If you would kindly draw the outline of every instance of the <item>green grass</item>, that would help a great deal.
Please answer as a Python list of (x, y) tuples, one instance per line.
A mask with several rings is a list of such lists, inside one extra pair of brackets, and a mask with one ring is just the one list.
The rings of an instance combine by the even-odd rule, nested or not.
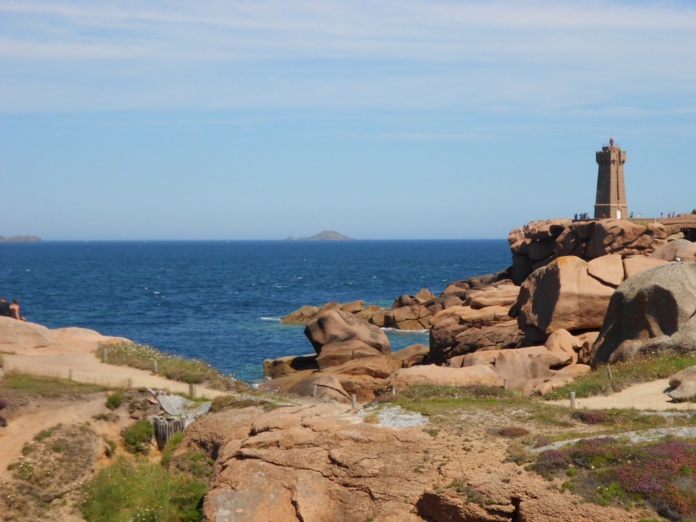
[(377, 402), (388, 402), (425, 415), (445, 414), (457, 408), (470, 408), (483, 407), (488, 409), (505, 408), (511, 406), (531, 403), (529, 398), (520, 393), (506, 390), (500, 387), (484, 386), (473, 386), (461, 387), (424, 384), (409, 387), (402, 391), (396, 396), (388, 395)]
[(85, 499), (81, 505), (82, 514), (88, 522), (116, 522), (137, 521), (158, 522), (181, 521), (192, 522), (202, 520), (202, 514), (198, 508), (202, 498), (207, 490), (207, 482), (182, 473), (170, 473), (159, 464), (141, 461), (133, 463), (121, 456), (110, 466), (97, 473), (84, 489)]
[(123, 402), (123, 392), (117, 391), (108, 396), (106, 403), (107, 408), (111, 410), (115, 410), (119, 408)]
[(82, 383), (58, 378), (37, 376), (21, 373), (14, 371), (9, 371), (4, 377), (1, 387), (5, 395), (21, 394), (45, 397), (59, 397), (73, 395), (81, 395), (105, 391), (110, 388), (101, 385)]
[(97, 351), (97, 356), (103, 361), (105, 350), (107, 354), (107, 362), (110, 364), (128, 366), (144, 370), (152, 371), (156, 360), (158, 374), (172, 380), (194, 384), (205, 384), (210, 387), (221, 389), (233, 389), (237, 387), (247, 387), (245, 384), (223, 375), (214, 368), (203, 361), (176, 356), (162, 352), (150, 346), (125, 342), (102, 344)]
[(642, 357), (623, 362), (610, 365), (612, 376), (611, 380), (606, 366), (597, 367), (585, 375), (577, 378), (572, 382), (547, 394), (544, 398), (552, 400), (559, 399), (568, 399), (570, 392), (575, 392), (577, 398), (608, 394), (622, 390), (631, 385), (670, 377), (674, 374), (688, 367), (696, 365), (696, 355), (662, 355), (651, 357)]
[(132, 453), (136, 453), (149, 454), (152, 439), (154, 435), (154, 428), (151, 422), (146, 419), (141, 419), (125, 430), (123, 434), (124, 440), (124, 446), (126, 450)]

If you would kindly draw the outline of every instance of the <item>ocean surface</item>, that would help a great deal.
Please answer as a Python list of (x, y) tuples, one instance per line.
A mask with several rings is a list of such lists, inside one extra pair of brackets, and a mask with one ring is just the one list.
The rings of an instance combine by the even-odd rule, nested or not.
[[(193, 241), (0, 243), (0, 296), (20, 300), (22, 316), (51, 328), (77, 326), (93, 329), (105, 335), (121, 336), (179, 355), (203, 359), (224, 372), (250, 382), (261, 379), (263, 359), (314, 352), (303, 332), (303, 325), (282, 325), (279, 318), (306, 304), (321, 305), (329, 301), (345, 302), (359, 299), (388, 308), (397, 296), (427, 288), (438, 295), (449, 282), (475, 275), (496, 272), (510, 265), (510, 252), (506, 240), (355, 241), (333, 242), (279, 241)], [(419, 342), (427, 344), (427, 332), (387, 332), (394, 350)]]

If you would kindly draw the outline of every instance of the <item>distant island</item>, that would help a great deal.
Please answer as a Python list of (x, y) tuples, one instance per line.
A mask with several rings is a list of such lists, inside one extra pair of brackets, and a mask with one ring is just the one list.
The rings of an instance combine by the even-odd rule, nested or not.
[[(352, 240), (354, 239), (335, 231), (326, 230), (309, 237), (303, 237), (296, 239), (302, 241), (339, 241)], [(287, 240), (296, 240), (292, 236), (287, 238)]]
[(41, 241), (41, 238), (34, 236), (15, 236), (7, 237), (0, 235), (0, 242), (37, 242)]

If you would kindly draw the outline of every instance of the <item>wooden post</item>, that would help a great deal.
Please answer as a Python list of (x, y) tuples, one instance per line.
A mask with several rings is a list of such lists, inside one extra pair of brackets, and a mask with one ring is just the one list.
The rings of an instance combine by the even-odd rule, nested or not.
[(317, 397), (317, 384), (314, 384), (313, 386), (312, 397), (315, 398)]
[(351, 398), (352, 408), (353, 410), (357, 411), (357, 403), (356, 396), (355, 394), (351, 394)]
[(609, 380), (612, 380), (613, 378), (612, 371), (610, 366), (607, 366), (607, 375)]
[(506, 392), (509, 388), (509, 379), (505, 378), (503, 384), (504, 390), (506, 390)]
[(153, 372), (156, 376), (158, 373), (158, 362), (157, 360), (153, 360)]
[(571, 409), (575, 409), (576, 405), (575, 394), (575, 392), (570, 392), (570, 407)]
[(189, 394), (191, 398), (195, 398), (195, 388), (193, 383), (189, 383)]
[(392, 395), (395, 396), (396, 394), (396, 390), (394, 385), (392, 385), (391, 388)]
[(128, 378), (127, 381), (127, 388), (130, 389), (133, 387), (133, 382), (132, 378)]
[(108, 363), (108, 349), (105, 347), (104, 346), (103, 353), (103, 361), (105, 364)]
[(68, 378), (71, 382), (73, 379), (73, 369), (69, 369)]

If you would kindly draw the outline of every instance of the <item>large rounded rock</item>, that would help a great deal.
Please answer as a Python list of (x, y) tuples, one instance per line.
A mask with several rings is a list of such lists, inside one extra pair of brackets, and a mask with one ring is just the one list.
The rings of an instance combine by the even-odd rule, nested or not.
[(324, 346), (336, 343), (351, 341), (356, 341), (385, 355), (389, 355), (391, 351), (390, 343), (385, 333), (379, 328), (354, 315), (341, 310), (334, 309), (324, 313), (308, 323), (305, 328), (304, 332), (319, 356)]
[(594, 365), (628, 359), (637, 355), (665, 352), (683, 353), (696, 351), (696, 263), (673, 263), (644, 271), (626, 280), (616, 291), (612, 297), (600, 334), (594, 346), (591, 362)]
[(517, 316), (519, 327), (531, 342), (544, 341), (547, 335), (554, 331), (562, 328), (570, 331), (592, 329), (601, 327), (614, 287), (605, 283), (589, 274), (587, 262), (577, 257), (568, 256), (556, 259), (548, 265), (537, 270), (528, 277), (521, 288), (518, 300), (511, 310), (510, 315)]
[(692, 262), (696, 261), (696, 244), (684, 239), (679, 239), (670, 242), (657, 248), (651, 255), (650, 257), (654, 259), (659, 259), (667, 261), (679, 260), (683, 262)]
[(670, 388), (667, 394), (676, 402), (681, 402), (691, 400), (696, 396), (696, 366), (691, 366), (677, 373), (670, 378), (669, 383)]

